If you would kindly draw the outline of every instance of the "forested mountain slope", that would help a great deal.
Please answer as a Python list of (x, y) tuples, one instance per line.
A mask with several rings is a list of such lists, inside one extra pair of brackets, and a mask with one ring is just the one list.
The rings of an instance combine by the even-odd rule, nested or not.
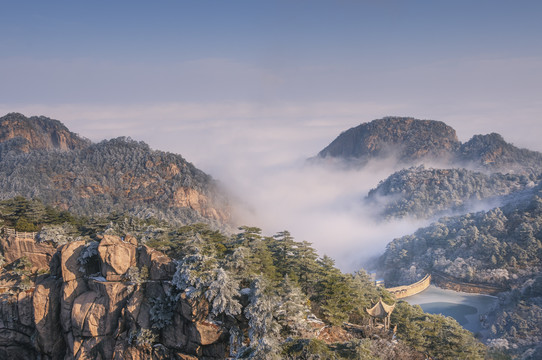
[(428, 273), (443, 273), (465, 283), (496, 286), (509, 291), (500, 294), (500, 306), (492, 311), (484, 321), (490, 333), (489, 339), (506, 341), (506, 347), (524, 349), (540, 344), (542, 329), (542, 201), (542, 184), (530, 190), (530, 195), (511, 202), (500, 208), (448, 218), (442, 218), (428, 227), (420, 229), (411, 235), (396, 239), (390, 243), (381, 259), (381, 264), (387, 284), (412, 283)]
[(297, 241), (286, 231), (265, 237), (256, 227), (242, 227), (236, 235), (229, 236), (201, 224), (180, 227), (167, 223), (110, 215), (104, 218), (86, 219), (44, 205), (39, 202), (18, 198), (0, 202), (0, 221), (8, 227), (32, 223), (39, 232), (35, 239), (22, 234), (0, 233), (0, 249), (3, 255), (0, 267), (0, 327), (0, 357), (22, 359), (196, 359), (218, 360), (230, 357), (240, 359), (398, 359), (455, 358), (484, 359), (486, 348), (452, 318), (422, 313), (421, 308), (398, 302), (390, 320), (397, 328), (397, 339), (384, 329), (371, 327), (365, 310), (381, 298), (390, 305), (395, 301), (385, 289), (375, 287), (363, 271), (352, 274), (343, 274), (329, 257), (319, 257), (309, 243)]
[[(542, 356), (542, 298), (542, 154), (510, 145), (499, 134), (475, 135), (466, 143), (459, 142), (453, 129), (441, 122), (406, 118), (388, 117), (363, 124), (344, 132), (318, 154), (319, 158), (337, 159), (364, 171), (363, 165), (372, 160), (395, 159), (394, 168), (403, 167), (382, 181), (362, 200), (379, 222), (404, 218), (429, 219), (434, 222), (410, 235), (396, 239), (389, 243), (379, 265), (387, 286), (413, 284), (429, 273), (442, 285), (473, 291), (499, 293), (499, 304), (482, 318), (485, 329), (480, 336), (494, 348), (506, 349), (512, 357), (537, 358)], [(389, 160), (382, 165), (390, 166)]]
[(206, 222), (222, 228), (230, 221), (229, 201), (212, 178), (178, 155), (150, 149), (146, 144), (125, 138), (112, 139), (93, 144), (69, 132), (60, 122), (42, 117), (25, 118), (19, 114), (9, 114), (2, 118), (0, 132), (8, 135), (4, 136), (5, 141), (0, 143), (0, 198), (5, 199), (20, 196), (41, 199), (44, 203), (57, 206), (84, 215), (98, 215), (113, 212), (128, 213), (142, 218), (153, 217), (183, 224)]
[(537, 185), (542, 176), (542, 153), (518, 148), (506, 142), (499, 134), (475, 135), (467, 143), (461, 143), (457, 138), (455, 130), (442, 122), (431, 120), (421, 120), (405, 117), (385, 117), (350, 129), (342, 133), (329, 145), (319, 153), (316, 159), (338, 159), (351, 166), (360, 167), (363, 172), (363, 165), (372, 160), (395, 159), (394, 168), (404, 167), (380, 182), (377, 187), (370, 191), (367, 197), (369, 205), (376, 209), (375, 215), (385, 219), (409, 217), (423, 219), (446, 215), (470, 212), (473, 209), (487, 208), (492, 205), (496, 206), (503, 201), (509, 201), (504, 197)]
[(540, 181), (540, 177), (532, 174), (510, 174), (495, 173), (489, 174), (463, 169), (438, 169), (426, 168), (422, 166), (400, 170), (390, 176), (369, 192), (367, 200), (381, 210), (377, 215), (386, 218), (400, 218), (405, 217), (428, 218), (455, 213), (469, 213), (470, 209), (491, 204), (498, 205), (505, 200), (504, 196), (532, 188)]
[(505, 173), (516, 172), (516, 173), (539, 174), (542, 168), (542, 154), (538, 152), (518, 148), (511, 144), (506, 142), (502, 136), (496, 133), (492, 133), (487, 135), (475, 135), (467, 142), (461, 145), (455, 156), (457, 165), (474, 166), (479, 169), (483, 169), (491, 171), (497, 171)]

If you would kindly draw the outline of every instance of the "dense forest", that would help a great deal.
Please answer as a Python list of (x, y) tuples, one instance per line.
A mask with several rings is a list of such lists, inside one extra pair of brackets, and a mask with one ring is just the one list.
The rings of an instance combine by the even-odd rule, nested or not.
[(429, 218), (456, 213), (469, 213), (471, 208), (482, 207), (493, 207), (506, 200), (504, 196), (534, 187), (540, 179), (540, 175), (528, 174), (508, 174), (496, 173), (488, 174), (462, 169), (427, 169), (423, 165), (398, 171), (390, 176), (369, 192), (367, 199), (371, 204), (381, 208), (378, 217), (391, 218), (413, 217), (418, 218)]
[[(160, 343), (168, 326), (174, 319), (176, 302), (182, 297), (205, 300), (211, 305), (207, 320), (226, 328), (230, 335), (230, 353), (237, 358), (268, 359), (373, 359), (422, 359), (428, 356), (445, 359), (460, 358), (483, 359), (486, 353), (485, 347), (453, 319), (424, 313), (417, 307), (399, 301), (392, 316), (392, 324), (397, 325), (397, 342), (385, 331), (368, 327), (368, 315), (365, 310), (381, 298), (390, 305), (396, 301), (382, 287), (376, 287), (365, 272), (361, 271), (352, 274), (342, 273), (328, 256), (320, 257), (309, 242), (295, 240), (287, 230), (271, 236), (264, 236), (259, 228), (242, 226), (236, 235), (226, 235), (202, 223), (179, 227), (165, 222), (151, 219), (144, 220), (124, 215), (114, 214), (99, 218), (85, 218), (44, 205), (39, 200), (29, 200), (20, 197), (0, 202), (0, 214), (5, 227), (38, 231), (38, 241), (51, 244), (60, 248), (71, 242), (84, 240), (88, 246), (79, 255), (79, 261), (91, 277), (98, 275), (89, 273), (96, 270), (91, 265), (97, 255), (97, 245), (102, 234), (135, 237), (139, 244), (157, 249), (171, 257), (176, 265), (167, 296), (157, 299), (147, 299), (152, 327), (134, 332), (133, 342), (139, 346), (153, 346)], [(35, 276), (23, 260), (10, 264), (4, 264), (3, 271), (19, 277), (19, 285), (9, 291), (21, 291), (29, 287)], [(132, 268), (124, 281), (133, 284), (134, 289), (145, 287), (149, 276), (147, 268)], [(332, 333), (338, 334), (335, 341), (322, 341), (315, 337), (313, 327), (321, 322)], [(358, 329), (356, 335), (344, 331), (345, 325)]]
[(144, 143), (125, 138), (112, 139), (71, 151), (34, 150), (29, 152), (18, 151), (25, 139), (17, 137), (0, 144), (0, 198), (7, 199), (17, 196), (41, 199), (44, 203), (57, 206), (81, 215), (104, 215), (114, 212), (126, 212), (141, 218), (154, 217), (182, 224), (198, 222), (206, 222), (218, 228), (224, 227), (230, 218), (228, 201), (215, 180), (185, 160), (180, 155), (152, 150)]

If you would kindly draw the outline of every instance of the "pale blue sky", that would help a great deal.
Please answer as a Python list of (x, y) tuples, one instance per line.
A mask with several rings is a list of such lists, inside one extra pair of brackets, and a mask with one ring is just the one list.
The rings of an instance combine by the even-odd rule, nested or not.
[(61, 120), (74, 131), (95, 140), (126, 135), (149, 143), (154, 148), (179, 153), (226, 184), (246, 205), (241, 211), (244, 223), (263, 227), (268, 234), (288, 228), (299, 239), (313, 241), (318, 249), (340, 260), (339, 264), (348, 268), (370, 249), (376, 254), (393, 238), (413, 231), (419, 224), (406, 223), (372, 224), (359, 207), (361, 198), (393, 169), (379, 163), (369, 172), (340, 173), (302, 166), (305, 159), (316, 154), (343, 130), (388, 115), (411, 116), (445, 121), (456, 129), (462, 142), (475, 134), (497, 132), (516, 145), (542, 151), (542, 1), (457, 0), (399, 1), (322, 1), (316, 0), (266, 1), (260, 0), (180, 1), (14, 1), (0, 0), (0, 114), (15, 111), (29, 115), (44, 115)]
[[(542, 6), (540, 1), (312, 1), (3, 1), (0, 7), (0, 75), (4, 84), (0, 94), (3, 103), (13, 104), (42, 103), (105, 103), (110, 104), (165, 101), (281, 101), (285, 100), (318, 101), (354, 101), (396, 99), (402, 96), (438, 96), (434, 91), (444, 91), (443, 97), (463, 92), (458, 84), (449, 84), (447, 73), (454, 79), (463, 74), (467, 78), (484, 68), (483, 61), (512, 61), (499, 66), (487, 75), (492, 78), (507, 70), (522, 76), (520, 61), (540, 60), (542, 53)], [(487, 78), (473, 78), (475, 94), (487, 99), (495, 91), (494, 86), (484, 87), (477, 83)], [(503, 73), (504, 86), (517, 98), (517, 85)], [(526, 92), (541, 89), (527, 83)], [(423, 68), (440, 72), (437, 77)]]

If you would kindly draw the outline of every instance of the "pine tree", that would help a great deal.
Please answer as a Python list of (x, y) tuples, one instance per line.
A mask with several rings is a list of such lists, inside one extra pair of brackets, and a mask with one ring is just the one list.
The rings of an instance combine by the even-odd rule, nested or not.
[(182, 259), (177, 261), (177, 269), (173, 277), (172, 282), (179, 290), (183, 291), (186, 289), (190, 289), (190, 297), (200, 296), (204, 288), (208, 287), (209, 283), (211, 282), (216, 270), (217, 262), (215, 258), (202, 254), (201, 250), (204, 243), (197, 233), (187, 243), (185, 248), (187, 252), (186, 256)]
[(295, 256), (296, 243), (291, 235), (288, 231), (283, 231), (274, 235), (273, 238), (269, 242), (269, 248), (272, 254), (275, 267), (282, 278), (287, 274), (291, 280), (297, 282), (298, 276), (296, 269), (296, 262), (297, 260)]
[(239, 228), (244, 232), (239, 233), (236, 238), (236, 244), (249, 249), (244, 255), (245, 272), (252, 277), (262, 275), (271, 280), (275, 279), (277, 275), (270, 249), (268, 246), (269, 238), (265, 238), (261, 236), (261, 229), (253, 227), (248, 227), (244, 226)]
[(248, 321), (249, 329), (248, 333), (250, 341), (250, 347), (241, 353), (248, 354), (248, 358), (253, 359), (279, 359), (279, 345), (278, 341), (279, 331), (279, 327), (274, 315), (277, 302), (276, 297), (266, 293), (266, 287), (264, 281), (261, 277), (257, 277), (252, 283), (249, 304), (245, 309), (244, 313)]
[(208, 299), (212, 306), (212, 313), (216, 316), (222, 313), (228, 316), (234, 316), (240, 314), (242, 308), (240, 303), (236, 298), (239, 294), (239, 282), (229, 276), (223, 268), (218, 268), (216, 271), (216, 279), (210, 283), (209, 287), (205, 293), (206, 298)]
[(310, 297), (315, 293), (315, 285), (317, 281), (316, 277), (318, 266), (316, 260), (318, 256), (315, 249), (311, 247), (312, 243), (305, 241), (296, 244), (296, 248), (294, 250), (294, 259), (296, 259), (294, 265), (299, 276), (299, 283), (303, 292)]
[(334, 260), (325, 255), (319, 262), (320, 268), (318, 273), (319, 279), (317, 286), (317, 294), (311, 298), (319, 303), (321, 315), (329, 322), (335, 325), (339, 325), (348, 320), (351, 312), (354, 308), (355, 300), (350, 279), (341, 273), (338, 269), (334, 267)]
[(300, 331), (307, 329), (307, 324), (306, 317), (310, 311), (307, 306), (307, 297), (302, 293), (300, 288), (291, 282), (287, 274), (285, 276), (279, 287), (281, 294), (281, 299), (277, 313), (277, 320), (286, 334), (299, 335)]

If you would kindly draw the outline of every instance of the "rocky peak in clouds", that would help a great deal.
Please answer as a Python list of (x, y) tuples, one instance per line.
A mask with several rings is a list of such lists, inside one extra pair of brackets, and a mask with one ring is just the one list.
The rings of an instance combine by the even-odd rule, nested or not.
[(542, 154), (524, 149), (520, 149), (506, 142), (501, 135), (494, 133), (487, 135), (476, 135), (470, 140), (463, 144), (458, 140), (454, 129), (442, 122), (430, 120), (421, 120), (405, 117), (385, 117), (350, 129), (342, 133), (329, 145), (318, 154), (318, 158), (335, 158), (345, 160), (352, 164), (365, 165), (369, 160), (385, 158), (391, 156), (396, 157), (400, 164), (407, 166), (419, 164), (426, 160), (433, 161), (453, 167), (465, 167), (504, 172), (538, 173), (542, 168)]
[(0, 142), (11, 142), (12, 146), (19, 151), (28, 152), (32, 150), (72, 150), (84, 148), (90, 144), (89, 140), (83, 138), (72, 132), (58, 120), (54, 120), (43, 116), (34, 116), (29, 118), (19, 113), (10, 113), (0, 118)]
[(496, 133), (492, 133), (487, 135), (476, 135), (466, 143), (462, 144), (457, 154), (458, 161), (465, 163), (472, 163), (490, 169), (500, 169), (508, 172), (518, 170), (528, 170), (536, 172), (536, 170), (542, 168), (542, 154), (537, 152), (518, 148), (513, 145), (506, 142), (502, 136)]
[(430, 120), (419, 120), (407, 117), (386, 117), (368, 123), (364, 123), (348, 130), (339, 135), (333, 142), (320, 152), (318, 156), (322, 158), (331, 157), (344, 159), (363, 164), (374, 158), (379, 158), (396, 155), (401, 162), (409, 162), (424, 158), (438, 158), (447, 157), (458, 149), (460, 144), (454, 129), (442, 122)]

